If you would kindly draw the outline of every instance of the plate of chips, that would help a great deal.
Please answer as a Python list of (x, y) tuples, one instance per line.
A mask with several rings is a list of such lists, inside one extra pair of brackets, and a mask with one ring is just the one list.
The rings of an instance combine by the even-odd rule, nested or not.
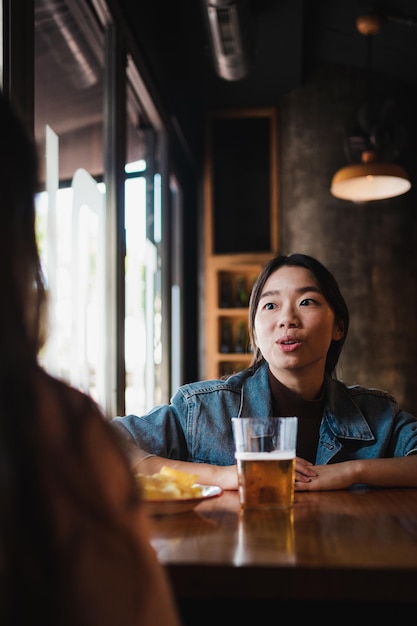
[(220, 496), (224, 492), (218, 485), (208, 485), (197, 483), (198, 475), (187, 473), (163, 465), (159, 473), (149, 475), (138, 473), (134, 476), (140, 485), (143, 496), (151, 515), (162, 515), (182, 513), (194, 509), (197, 505), (206, 500)]

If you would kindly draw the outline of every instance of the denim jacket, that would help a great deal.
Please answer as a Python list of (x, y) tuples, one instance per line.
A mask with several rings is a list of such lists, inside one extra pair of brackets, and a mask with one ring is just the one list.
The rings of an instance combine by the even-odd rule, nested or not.
[[(176, 392), (168, 405), (157, 406), (144, 416), (128, 415), (124, 417), (115, 417), (112, 421), (129, 441), (147, 453), (172, 459), (221, 465), (235, 464), (231, 417), (272, 416), (271, 398), (268, 376), (268, 365), (265, 361), (255, 372), (248, 368), (223, 380), (206, 380), (183, 385)], [(356, 386), (348, 386), (327, 376), (326, 383), (327, 395), (320, 428), (316, 464), (324, 464), (353, 459), (367, 459), (381, 457), (398, 457), (417, 452), (417, 417), (401, 410), (392, 396), (384, 391)]]

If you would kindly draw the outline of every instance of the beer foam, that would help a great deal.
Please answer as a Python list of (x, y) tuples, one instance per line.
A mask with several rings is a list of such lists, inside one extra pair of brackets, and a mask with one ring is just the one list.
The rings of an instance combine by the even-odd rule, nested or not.
[(260, 461), (283, 460), (287, 460), (295, 458), (296, 455), (295, 450), (275, 450), (270, 452), (258, 452), (236, 451), (235, 454), (235, 458), (238, 460), (255, 460)]

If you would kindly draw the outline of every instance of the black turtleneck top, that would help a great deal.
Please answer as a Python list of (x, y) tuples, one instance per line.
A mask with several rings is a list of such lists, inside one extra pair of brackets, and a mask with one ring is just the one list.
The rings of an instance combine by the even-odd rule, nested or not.
[(324, 404), (324, 386), (321, 390), (318, 397), (311, 401), (306, 401), (299, 397), (297, 394), (286, 387), (268, 370), (269, 381), (271, 392), (272, 411), (274, 417), (289, 416), (298, 416), (297, 447), (297, 456), (315, 463), (316, 454), (319, 436), (319, 430), (323, 412)]

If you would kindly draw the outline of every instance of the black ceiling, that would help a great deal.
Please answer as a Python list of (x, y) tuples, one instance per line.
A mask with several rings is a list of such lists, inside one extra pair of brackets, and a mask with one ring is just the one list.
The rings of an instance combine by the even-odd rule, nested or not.
[(216, 75), (211, 55), (211, 45), (205, 19), (205, 0), (180, 0), (168, 2), (164, 0), (149, 0), (145, 3), (134, 0), (117, 0), (125, 11), (140, 49), (153, 72), (156, 83), (160, 83), (174, 95), (178, 89), (205, 108), (221, 108), (231, 106), (249, 106), (273, 102), (303, 81), (311, 70), (324, 64), (339, 64), (349, 67), (366, 67), (365, 37), (356, 31), (355, 21), (358, 16), (376, 12), (384, 18), (381, 32), (373, 39), (373, 66), (376, 71), (393, 75), (417, 84), (417, 0), (388, 0), (371, 2), (362, 0), (249, 0), (253, 56), (253, 64), (248, 77), (238, 81), (226, 81)]
[(137, 46), (148, 68), (153, 82), (173, 116), (180, 120), (182, 125), (203, 115), (207, 110), (242, 107), (267, 106), (279, 103), (281, 97), (302, 84), (314, 70), (327, 65), (338, 65), (366, 70), (368, 61), (366, 37), (357, 31), (355, 21), (361, 15), (376, 13), (383, 17), (382, 30), (373, 37), (372, 60), (373, 70), (389, 77), (393, 76), (409, 84), (414, 89), (417, 84), (417, 0), (388, 0), (371, 2), (362, 0), (248, 0), (250, 23), (252, 62), (250, 73), (243, 80), (229, 81), (219, 77), (214, 68), (211, 43), (206, 21), (207, 0), (150, 0), (146, 2), (134, 0), (112, 0), (123, 10), (132, 29)]

